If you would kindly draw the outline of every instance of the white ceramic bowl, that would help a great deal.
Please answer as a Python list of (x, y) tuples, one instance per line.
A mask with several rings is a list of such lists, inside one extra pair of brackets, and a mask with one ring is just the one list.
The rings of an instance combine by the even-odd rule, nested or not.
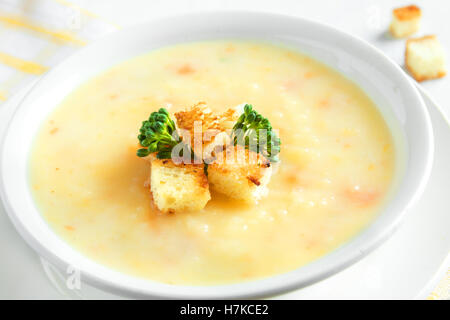
[[(80, 270), (83, 281), (117, 295), (146, 298), (238, 298), (267, 296), (308, 285), (331, 275), (360, 259), (389, 236), (399, 224), (407, 209), (417, 200), (424, 188), (431, 169), (433, 153), (433, 139), (430, 119), (422, 99), (410, 80), (400, 68), (379, 51), (365, 42), (331, 27), (299, 18), (265, 13), (235, 12), (219, 12), (193, 14), (164, 19), (119, 31), (79, 51), (64, 62), (46, 74), (32, 89), (14, 113), (2, 141), (0, 153), (0, 190), (3, 203), (13, 223), (22, 236), (39, 254), (62, 270), (72, 265)], [(391, 130), (395, 141), (397, 156), (397, 173), (389, 201), (372, 224), (351, 241), (316, 261), (291, 272), (259, 280), (237, 284), (216, 286), (181, 286), (164, 284), (138, 278), (112, 270), (89, 259), (73, 249), (53, 232), (44, 220), (33, 202), (28, 181), (28, 158), (33, 139), (42, 122), (64, 97), (87, 79), (117, 63), (156, 48), (183, 42), (225, 38), (233, 38), (268, 41), (293, 47), (336, 69), (359, 85), (375, 102)]]

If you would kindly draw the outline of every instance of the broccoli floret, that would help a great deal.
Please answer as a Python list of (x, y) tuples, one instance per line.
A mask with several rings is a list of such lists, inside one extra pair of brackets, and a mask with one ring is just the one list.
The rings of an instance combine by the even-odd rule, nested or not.
[(162, 159), (171, 159), (171, 152), (174, 146), (181, 142), (181, 140), (177, 133), (174, 121), (170, 117), (168, 111), (161, 107), (158, 112), (154, 112), (150, 115), (149, 119), (143, 122), (138, 137), (140, 144), (143, 148), (137, 150), (137, 156), (141, 157), (145, 157), (152, 153), (157, 152), (157, 158)]
[(265, 118), (253, 109), (252, 105), (246, 104), (244, 107), (244, 113), (239, 118), (233, 128), (231, 137), (234, 144), (235, 145), (239, 144), (244, 146), (248, 149), (255, 152), (260, 152), (265, 157), (272, 162), (278, 162), (278, 155), (280, 151), (281, 140), (272, 129), (269, 119)]

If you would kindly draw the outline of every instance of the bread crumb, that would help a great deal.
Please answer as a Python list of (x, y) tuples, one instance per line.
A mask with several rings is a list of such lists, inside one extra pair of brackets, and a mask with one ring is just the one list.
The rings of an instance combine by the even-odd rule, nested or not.
[(152, 193), (154, 203), (159, 210), (164, 213), (176, 213), (186, 211), (195, 211), (202, 210), (210, 199), (209, 184), (205, 173), (203, 164), (176, 164), (170, 159), (157, 159), (153, 154), (145, 158), (150, 161), (151, 165), (150, 182), (150, 189)]
[(445, 57), (443, 49), (435, 35), (430, 35), (422, 37), (407, 40), (405, 54), (405, 65), (408, 70), (417, 81), (422, 81), (444, 77), (446, 74)]
[(420, 27), (421, 13), (421, 9), (415, 5), (405, 6), (406, 7), (397, 8), (393, 10), (393, 19), (389, 29), (392, 35), (397, 38), (400, 38), (408, 36), (418, 31)]
[(231, 108), (219, 115), (213, 113), (205, 102), (200, 102), (186, 110), (175, 113), (178, 128), (181, 129), (180, 134), (185, 141), (186, 137), (183, 131), (189, 134), (190, 144), (197, 157), (204, 159), (210, 158), (214, 149), (218, 146), (228, 145), (230, 141), (229, 133), (240, 114), (238, 110)]
[(208, 179), (210, 183), (211, 189), (232, 198), (241, 200), (251, 203), (255, 203), (268, 193), (267, 186), (270, 180), (272, 172), (272, 168), (271, 163), (260, 154), (248, 150), (241, 146), (229, 146), (220, 152), (216, 151), (216, 159), (208, 165)]

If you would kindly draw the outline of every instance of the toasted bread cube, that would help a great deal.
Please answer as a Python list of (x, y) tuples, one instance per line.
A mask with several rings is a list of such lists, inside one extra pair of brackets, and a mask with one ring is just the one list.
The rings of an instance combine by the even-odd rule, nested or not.
[[(230, 138), (229, 133), (239, 116), (239, 112), (234, 109), (229, 109), (221, 115), (214, 115), (204, 102), (200, 102), (189, 109), (188, 110), (175, 113), (178, 128), (187, 132), (190, 137), (190, 144), (196, 156), (203, 159), (210, 158), (214, 150), (218, 146), (223, 146), (230, 143)], [(182, 131), (180, 135), (185, 136)]]
[(148, 156), (151, 163), (150, 186), (154, 202), (156, 206), (161, 212), (168, 213), (176, 213), (186, 211), (197, 211), (203, 209), (206, 205), (210, 198), (209, 186), (207, 178), (204, 171), (204, 165), (192, 164), (176, 164), (170, 159), (156, 159), (156, 157)]
[(418, 31), (420, 26), (421, 14), (420, 8), (414, 5), (393, 9), (393, 18), (392, 22), (390, 26), (390, 31), (393, 36), (399, 38), (408, 36)]
[(268, 193), (267, 185), (270, 180), (272, 172), (272, 167), (270, 162), (261, 155), (246, 149), (240, 146), (228, 146), (220, 151), (216, 151), (216, 159), (208, 165), (208, 179), (212, 190), (225, 195), (231, 198), (242, 200), (251, 203), (255, 203)]
[(409, 71), (417, 81), (439, 78), (445, 76), (446, 72), (445, 61), (445, 57), (443, 49), (436, 37), (433, 35), (407, 40), (405, 55), (405, 65)]

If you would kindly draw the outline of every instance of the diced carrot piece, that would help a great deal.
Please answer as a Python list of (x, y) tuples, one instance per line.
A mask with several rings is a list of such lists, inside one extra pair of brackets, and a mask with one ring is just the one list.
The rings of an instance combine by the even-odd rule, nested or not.
[(235, 47), (234, 46), (230, 44), (230, 45), (227, 46), (225, 50), (226, 52), (230, 53), (235, 51)]
[(316, 74), (310, 71), (308, 73), (307, 71), (304, 75), (304, 76), (306, 79), (310, 79), (316, 76)]
[(376, 203), (380, 196), (379, 192), (376, 191), (362, 190), (359, 188), (347, 188), (344, 192), (345, 197), (352, 203), (358, 206), (359, 207), (368, 207)]
[(188, 64), (184, 64), (184, 65), (179, 68), (178, 67), (177, 73), (181, 75), (185, 75), (190, 74), (196, 71)]

